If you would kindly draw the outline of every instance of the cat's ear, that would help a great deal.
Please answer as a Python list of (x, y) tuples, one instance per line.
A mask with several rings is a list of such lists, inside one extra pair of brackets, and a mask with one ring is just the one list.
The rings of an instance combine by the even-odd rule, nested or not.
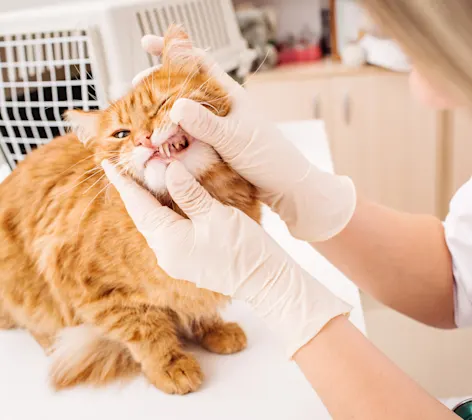
[(101, 111), (97, 111), (69, 110), (64, 113), (65, 120), (69, 122), (71, 126), (71, 131), (74, 132), (82, 143), (85, 144), (92, 138), (97, 135), (98, 132), (101, 114)]
[(169, 28), (164, 37), (164, 45), (162, 53), (162, 61), (163, 67), (168, 69), (172, 72), (198, 73), (202, 67), (202, 60), (198, 50), (194, 49), (192, 42), (182, 26), (173, 24)]

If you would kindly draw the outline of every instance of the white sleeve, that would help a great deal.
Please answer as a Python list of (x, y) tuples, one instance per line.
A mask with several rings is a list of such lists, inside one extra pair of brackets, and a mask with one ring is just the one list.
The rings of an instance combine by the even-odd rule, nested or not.
[(455, 282), (455, 320), (457, 327), (464, 327), (472, 325), (472, 179), (471, 179), (460, 188), (450, 203), (450, 210), (448, 215), (444, 224), (447, 244), (452, 256)]

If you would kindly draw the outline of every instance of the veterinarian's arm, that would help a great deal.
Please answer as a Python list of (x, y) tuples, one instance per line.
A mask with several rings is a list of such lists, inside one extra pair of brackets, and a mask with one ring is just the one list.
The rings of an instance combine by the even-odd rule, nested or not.
[[(255, 184), (273, 192), (265, 194), (265, 200), (284, 220), (295, 237), (309, 242), (362, 289), (383, 303), (421, 322), (441, 328), (455, 328), (452, 261), (446, 243), (442, 224), (437, 218), (426, 215), (413, 215), (392, 210), (362, 199), (356, 200), (354, 187), (348, 179), (321, 172), (312, 167), (303, 176), (299, 169), (307, 166), (307, 160), (273, 128), (257, 130), (257, 139), (246, 133), (234, 133), (234, 127), (248, 127), (242, 116), (228, 117), (228, 121), (214, 115), (196, 103), (186, 101), (176, 105), (172, 114), (190, 134), (209, 141), (230, 165)], [(232, 150), (237, 138), (244, 139), (246, 148), (240, 146), (241, 156)], [(219, 139), (228, 139), (228, 144), (221, 144)], [(280, 189), (285, 181), (285, 193)], [(282, 151), (290, 147), (291, 152)], [(275, 183), (268, 181), (269, 176)]]
[(344, 230), (330, 240), (312, 244), (317, 249), (362, 289), (385, 304), (421, 322), (442, 328), (454, 328), (454, 281), (451, 257), (445, 240), (444, 227), (436, 217), (425, 215), (413, 215), (393, 210), (359, 198), (354, 216)]
[(334, 419), (373, 420), (398, 419), (407, 420), (419, 419), (458, 420), (457, 416), (428, 394), (408, 377), (371, 343), (344, 317), (338, 317), (330, 322), (315, 338), (295, 354), (294, 359), (325, 405)]
[[(300, 152), (270, 123), (258, 116), (258, 111), (253, 108), (244, 90), (206, 56), (207, 66), (226, 88), (233, 100), (233, 109), (228, 117), (222, 118), (216, 116), (201, 105), (186, 99), (177, 101), (171, 113), (171, 118), (192, 135), (212, 145), (229, 164), (262, 191), (262, 199), (279, 213), (295, 237), (309, 242), (345, 273), (361, 288), (385, 304), (421, 322), (439, 327), (450, 328), (455, 326), (453, 316), (453, 276), (450, 256), (445, 243), (443, 228), (439, 220), (429, 216), (419, 216), (397, 212), (360, 199), (356, 204), (355, 190), (350, 179), (321, 172), (312, 166)], [(159, 37), (149, 36), (143, 39), (143, 46), (150, 53), (159, 54), (163, 44)]]
[(188, 280), (202, 287), (246, 301), (284, 343), (288, 356), (292, 356), (335, 419), (383, 420), (452, 419), (457, 418), (437, 401), (429, 396), (371, 345), (348, 321), (344, 315), (350, 311), (349, 306), (337, 298), (295, 263), (259, 225), (239, 210), (223, 205), (213, 199), (180, 163), (172, 163), (166, 173), (166, 184), (173, 199), (190, 219), (184, 219), (166, 207), (162, 207), (149, 193), (121, 175), (109, 163), (103, 166), (110, 180), (119, 191), (129, 213), (155, 253), (161, 267), (173, 277)]

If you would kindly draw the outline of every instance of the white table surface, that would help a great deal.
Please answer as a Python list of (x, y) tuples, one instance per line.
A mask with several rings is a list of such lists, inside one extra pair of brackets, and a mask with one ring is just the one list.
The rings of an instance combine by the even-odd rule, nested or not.
[[(243, 304), (235, 303), (226, 311), (227, 320), (237, 320), (244, 328), (248, 336), (249, 345), (247, 350), (237, 355), (227, 356), (214, 355), (197, 348), (193, 349), (202, 365), (206, 377), (203, 387), (196, 393), (185, 396), (168, 396), (153, 388), (141, 377), (126, 385), (114, 385), (99, 389), (81, 388), (55, 393), (47, 385), (48, 361), (42, 350), (27, 333), (20, 331), (0, 331), (0, 420), (152, 420), (176, 420), (199, 419), (212, 420), (271, 419), (324, 420), (330, 418), (322, 403), (307, 383), (295, 364), (286, 360), (276, 338), (267, 329)], [(264, 227), (301, 265), (334, 292), (354, 306), (351, 320), (361, 331), (366, 332), (358, 289), (309, 246), (290, 237), (286, 228), (276, 215), (266, 209), (264, 221)], [(323, 124), (319, 120), (282, 124), (281, 129), (304, 151), (315, 164), (326, 170), (332, 170), (332, 163)]]

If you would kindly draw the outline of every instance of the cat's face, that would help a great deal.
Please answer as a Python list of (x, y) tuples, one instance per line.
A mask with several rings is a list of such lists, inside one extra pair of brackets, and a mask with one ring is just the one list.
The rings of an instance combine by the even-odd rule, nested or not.
[(109, 106), (107, 110), (90, 112), (78, 111), (70, 111), (67, 117), (86, 146), (96, 153), (97, 160), (108, 159), (158, 196), (166, 196), (165, 179), (165, 171), (168, 164), (175, 159), (181, 161), (192, 174), (198, 179), (215, 164), (221, 164), (221, 160), (213, 148), (193, 138), (169, 120), (169, 112), (178, 98), (188, 98), (201, 103), (217, 115), (226, 116), (230, 109), (230, 104), (226, 92), (202, 69), (198, 57), (192, 54), (191, 45), (186, 35), (174, 27), (166, 37), (163, 58), (163, 66), (148, 76), (127, 95)]

